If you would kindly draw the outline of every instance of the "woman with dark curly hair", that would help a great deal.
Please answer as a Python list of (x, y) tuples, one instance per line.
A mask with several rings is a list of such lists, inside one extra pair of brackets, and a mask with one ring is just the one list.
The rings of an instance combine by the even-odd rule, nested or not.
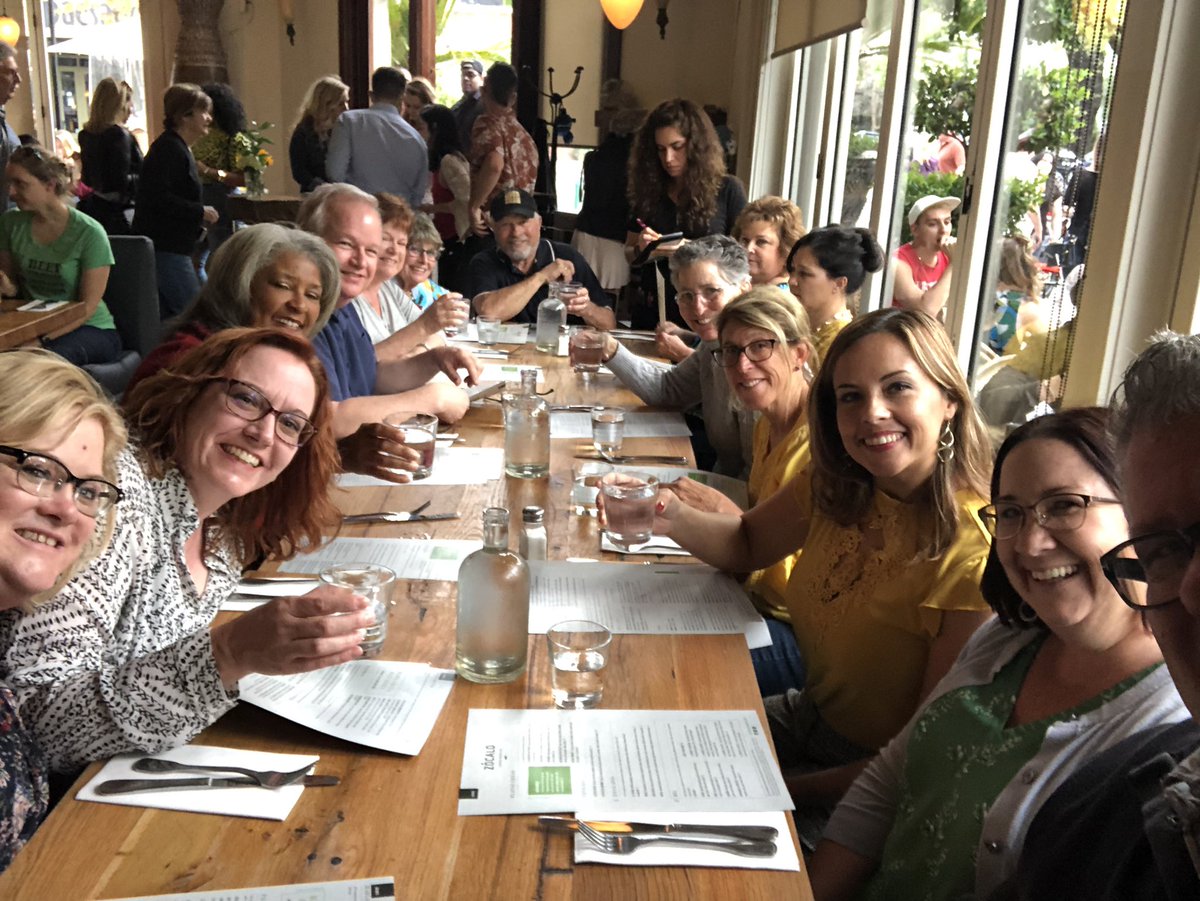
[(201, 87), (212, 103), (213, 123), (207, 134), (192, 146), (202, 184), (204, 202), (217, 210), (220, 217), (217, 223), (209, 228), (207, 236), (207, 249), (204, 260), (232, 234), (232, 222), (227, 213), (227, 199), (232, 189), (246, 186), (245, 173), (238, 167), (236, 137), (248, 128), (244, 107), (228, 85), (211, 82)]
[[(627, 257), (632, 261), (663, 235), (681, 231), (687, 240), (715, 234), (729, 234), (747, 199), (740, 181), (726, 173), (723, 150), (712, 124), (701, 108), (687, 99), (678, 98), (661, 103), (651, 112), (635, 136), (629, 163), (628, 192), (631, 216), (625, 243)], [(653, 328), (660, 319), (656, 305), (661, 283), (667, 320), (684, 326), (669, 278), (667, 260), (678, 244), (658, 247), (640, 273), (643, 300), (634, 302), (632, 314), (634, 328)]]

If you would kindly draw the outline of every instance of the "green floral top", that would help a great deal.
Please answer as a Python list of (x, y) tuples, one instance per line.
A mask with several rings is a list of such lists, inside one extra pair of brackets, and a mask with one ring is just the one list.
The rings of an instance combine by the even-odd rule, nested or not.
[(1159, 665), (1153, 665), (1075, 707), (1037, 721), (1009, 727), (1008, 722), (1024, 679), (1044, 640), (1043, 635), (1028, 644), (998, 671), (990, 684), (966, 686), (946, 693), (929, 704), (911, 731), (894, 820), (877, 873), (861, 897), (865, 899), (954, 899), (972, 896), (976, 883), (976, 852), (984, 820), (993, 801), (1039, 751), (1052, 724), (1087, 713), (1126, 691)]

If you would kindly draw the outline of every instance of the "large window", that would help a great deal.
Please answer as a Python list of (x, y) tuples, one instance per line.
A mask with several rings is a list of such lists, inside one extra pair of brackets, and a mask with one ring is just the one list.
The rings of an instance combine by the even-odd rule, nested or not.
[(413, 68), (414, 74), (423, 74), (413, 57), (410, 42), (410, 12), (415, 4), (432, 5), (436, 36), (435, 45), (435, 91), (438, 102), (451, 106), (461, 97), (460, 80), (460, 60), (470, 58), (480, 59), (486, 66), (495, 61), (510, 61), (512, 57), (512, 0), (388, 0), (386, 23), (377, 23), (376, 28), (386, 27), (390, 35), (391, 61), (393, 65)]

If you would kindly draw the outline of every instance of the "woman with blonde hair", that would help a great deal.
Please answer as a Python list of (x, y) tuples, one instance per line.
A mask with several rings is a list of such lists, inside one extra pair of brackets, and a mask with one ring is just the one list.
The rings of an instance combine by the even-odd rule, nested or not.
[(125, 409), (136, 442), (117, 459), (121, 501), (110, 546), (45, 605), (15, 621), (2, 660), (25, 719), (56, 771), (129, 750), (155, 751), (183, 744), (236, 704), (239, 678), (251, 673), (288, 674), (332, 666), (361, 656), (359, 632), (374, 621), (362, 599), (328, 585), (302, 597), (279, 598), (230, 622), (212, 626), (220, 606), (234, 591), (244, 567), (265, 556), (287, 559), (303, 547), (317, 547), (340, 516), (330, 497), (338, 464), (327, 378), (312, 345), (302, 335), (279, 329), (230, 329), (217, 334), (127, 395)]
[(806, 668), (805, 688), (765, 699), (768, 717), (784, 774), (798, 806), (796, 821), (804, 841), (811, 846), (834, 804), (867, 762), (907, 721), (988, 614), (979, 587), (989, 547), (988, 534), (978, 516), (988, 489), (990, 448), (946, 332), (931, 316), (892, 308), (863, 316), (843, 329), (820, 368), (809, 398), (808, 415), (813, 462), (811, 479), (801, 475), (739, 517), (692, 510), (667, 491), (660, 494), (654, 531), (670, 536), (702, 560), (732, 573), (757, 571), (801, 550), (786, 588), (786, 601)]
[[(686, 239), (729, 234), (746, 201), (745, 190), (736, 178), (726, 173), (723, 150), (710, 119), (701, 108), (689, 100), (678, 98), (661, 103), (651, 111), (635, 136), (629, 160), (628, 193), (631, 219), (625, 239), (626, 257), (632, 262), (664, 234), (681, 232)], [(654, 250), (640, 272), (643, 300), (631, 310), (634, 328), (655, 327), (658, 321), (657, 302), (659, 275), (663, 280), (666, 319), (678, 325), (685, 325), (676, 303), (666, 261), (678, 244), (669, 244)]]
[(349, 87), (337, 77), (331, 75), (318, 78), (309, 88), (302, 103), (289, 145), (289, 159), (293, 178), (299, 185), (301, 193), (308, 193), (326, 182), (325, 161), (330, 136), (337, 118), (349, 107)]
[[(0, 610), (30, 609), (54, 594), (83, 564), (100, 552), (113, 523), (112, 506), (122, 499), (116, 484), (115, 460), (126, 444), (124, 421), (85, 371), (42, 349), (0, 353), (0, 521)], [(18, 850), (28, 841), (46, 813), (49, 795), (46, 757), (19, 717), (14, 692), (0, 682), (0, 873), (7, 867)]]
[(43, 346), (78, 365), (114, 362), (121, 354), (123, 345), (112, 316), (103, 299), (113, 258), (107, 235), (98, 222), (65, 202), (72, 176), (67, 166), (48, 152), (30, 144), (12, 151), (6, 171), (11, 196), (17, 206), (0, 216), (0, 295), (42, 300), (67, 301), (82, 306), (85, 318), (82, 325), (53, 332), (42, 339)]
[(130, 226), (126, 211), (132, 209), (143, 162), (140, 146), (125, 126), (133, 110), (133, 93), (130, 84), (106, 77), (97, 84), (93, 92), (89, 117), (79, 134), (83, 184), (91, 191), (79, 201), (78, 209), (99, 221), (108, 234), (129, 234)]

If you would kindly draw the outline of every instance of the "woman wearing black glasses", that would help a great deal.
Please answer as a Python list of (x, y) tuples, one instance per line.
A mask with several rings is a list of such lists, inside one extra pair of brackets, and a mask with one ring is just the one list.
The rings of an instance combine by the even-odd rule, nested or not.
[[(115, 484), (115, 461), (125, 444), (125, 426), (98, 386), (83, 371), (49, 352), (37, 350), (0, 353), (0, 610), (29, 609), (54, 593), (82, 564), (100, 550), (111, 528), (113, 504), (121, 498)], [(17, 699), (9, 686), (0, 682), (0, 872), (32, 835), (46, 812), (49, 794), (46, 757), (17, 714)]]
[(238, 679), (250, 673), (294, 673), (337, 664), (360, 656), (358, 631), (373, 621), (361, 598), (325, 586), (304, 597), (280, 598), (214, 630), (210, 625), (221, 604), (232, 594), (244, 566), (263, 556), (290, 557), (300, 545), (318, 546), (325, 528), (338, 519), (329, 493), (337, 463), (325, 375), (311, 345), (301, 336), (278, 329), (230, 329), (214, 335), (171, 367), (139, 384), (127, 398), (126, 411), (137, 444), (118, 459), (119, 484), (124, 495), (110, 547), (45, 606), (16, 622), (3, 659), (24, 715), (55, 769), (63, 770), (131, 749), (152, 751), (184, 743), (235, 704)]
[(992, 479), (992, 503), (981, 512), (995, 539), (981, 586), (998, 619), (979, 629), (908, 725), (853, 784), (831, 819), (810, 870), (816, 898), (988, 898), (1013, 873), (1030, 822), (1054, 789), (1089, 758), (1134, 732), (1188, 716), (1143, 618), (1123, 602), (1102, 571), (1100, 555), (1129, 536), (1120, 502), (1116, 462), (1106, 439), (1106, 411), (1089, 407), (1036, 419), (1013, 432), (1000, 448)]

